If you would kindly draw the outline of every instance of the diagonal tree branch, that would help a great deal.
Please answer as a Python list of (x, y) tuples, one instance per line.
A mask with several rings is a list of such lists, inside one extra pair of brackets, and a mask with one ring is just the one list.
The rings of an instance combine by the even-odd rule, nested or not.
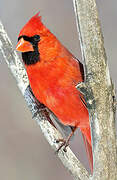
[[(116, 147), (115, 118), (114, 95), (114, 91), (112, 82), (110, 76), (105, 52), (103, 39), (99, 20), (97, 10), (96, 4), (95, 0), (73, 0), (77, 23), (78, 28), (79, 32), (82, 56), (85, 62), (86, 68), (86, 81), (85, 85), (81, 84), (77, 87), (86, 94), (87, 101), (91, 108), (89, 111), (90, 115), (90, 120), (92, 135), (93, 145), (93, 149), (94, 169), (93, 176), (89, 179), (96, 180), (117, 180), (117, 156)], [(93, 99), (91, 98), (93, 94)]]
[[(11, 71), (17, 82), (17, 84), (28, 105), (28, 106), (32, 113), (33, 115), (36, 111), (37, 113), (37, 106), (32, 95), (28, 89), (27, 87), (29, 83), (28, 80), (26, 72), (17, 54), (13, 49), (12, 44), (1, 22), (0, 23), (0, 50), (2, 53)], [(74, 178), (76, 180), (87, 180), (89, 179), (89, 175), (85, 168), (82, 165), (79, 160), (78, 160), (68, 146), (67, 152), (60, 151), (58, 154), (58, 158), (61, 160), (64, 165), (70, 172)], [(35, 118), (43, 133), (49, 143), (54, 150), (57, 150), (58, 148), (58, 144), (56, 143), (55, 142), (56, 139), (60, 139), (61, 138), (61, 134), (47, 121), (48, 117), (47, 115), (47, 111), (42, 111), (44, 112), (39, 112)]]

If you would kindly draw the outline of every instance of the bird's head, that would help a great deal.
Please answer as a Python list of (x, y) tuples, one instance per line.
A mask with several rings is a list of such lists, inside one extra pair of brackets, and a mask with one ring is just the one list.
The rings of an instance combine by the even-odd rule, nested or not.
[(17, 42), (16, 50), (22, 52), (22, 58), (25, 64), (27, 65), (31, 65), (36, 63), (41, 60), (39, 59), (52, 59), (52, 56), (55, 55), (56, 55), (56, 50), (57, 46), (55, 44), (57, 40), (55, 36), (48, 30), (42, 22), (41, 19), (41, 15), (40, 17), (38, 12), (37, 14), (32, 17), (25, 25), (20, 32), (18, 39), (18, 44)]

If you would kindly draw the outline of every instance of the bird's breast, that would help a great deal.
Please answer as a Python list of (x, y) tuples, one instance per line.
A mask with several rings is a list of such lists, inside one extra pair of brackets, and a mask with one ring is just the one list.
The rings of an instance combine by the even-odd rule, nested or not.
[(89, 125), (89, 121), (87, 108), (85, 106), (82, 102), (80, 98), (80, 93), (75, 87), (76, 84), (80, 81), (82, 81), (82, 77), (77, 65), (78, 64), (72, 64), (68, 65), (68, 61), (63, 59), (62, 58), (59, 62), (59, 59), (56, 60), (57, 63), (49, 64), (43, 66), (40, 64), (35, 65), (37, 66), (27, 67), (27, 72), (30, 84), (33, 92), (35, 96), (39, 101), (45, 105), (60, 119), (63, 124), (75, 126), (81, 126), (83, 127)]

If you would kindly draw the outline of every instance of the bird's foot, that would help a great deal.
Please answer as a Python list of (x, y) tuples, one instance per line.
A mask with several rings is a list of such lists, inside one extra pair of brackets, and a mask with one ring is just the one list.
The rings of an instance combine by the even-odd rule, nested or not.
[(69, 144), (69, 139), (59, 139), (55, 141), (57, 142), (55, 143), (59, 143), (62, 142), (58, 149), (57, 149), (56, 153), (58, 153), (61, 148), (64, 147), (63, 150), (65, 152), (67, 152), (67, 147)]
[(67, 148), (69, 144), (69, 142), (75, 131), (76, 131), (77, 127), (75, 126), (76, 127), (72, 127), (72, 131), (69, 135), (66, 140), (64, 139), (60, 139), (56, 140), (56, 143), (58, 143), (62, 142), (58, 149), (57, 149), (56, 153), (58, 153), (61, 148), (64, 147), (63, 150), (65, 152), (67, 152)]
[(38, 103), (39, 104), (36, 103), (37, 106), (35, 111), (32, 117), (33, 118), (35, 118), (39, 113), (44, 111), (48, 109), (47, 108), (44, 104)]

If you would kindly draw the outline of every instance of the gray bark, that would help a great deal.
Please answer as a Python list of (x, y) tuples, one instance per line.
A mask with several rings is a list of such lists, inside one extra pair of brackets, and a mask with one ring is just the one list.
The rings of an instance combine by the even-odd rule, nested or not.
[(89, 108), (90, 118), (90, 122), (92, 134), (93, 151), (94, 167), (93, 176), (89, 179), (98, 180), (117, 180), (117, 171), (116, 167), (117, 163), (116, 140), (115, 125), (115, 108), (114, 104), (115, 96), (113, 85), (110, 77), (104, 45), (104, 43), (100, 24), (95, 0), (73, 0), (79, 34), (82, 54), (82, 57), (85, 62), (86, 72), (86, 79), (85, 84), (79, 84), (78, 88), (83, 91), (86, 97)]

